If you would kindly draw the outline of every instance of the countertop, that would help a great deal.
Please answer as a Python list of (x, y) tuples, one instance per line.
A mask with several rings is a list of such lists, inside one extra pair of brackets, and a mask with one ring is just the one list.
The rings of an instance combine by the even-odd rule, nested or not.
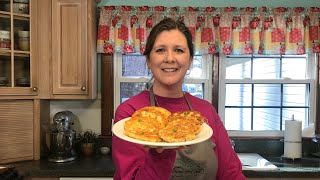
[(300, 159), (294, 159), (296, 160), (288, 159), (284, 158), (280, 156), (262, 156), (266, 159), (279, 168), (277, 170), (265, 171), (255, 171), (247, 170), (243, 171), (244, 175), (247, 177), (257, 177), (272, 178), (276, 177), (287, 178), (319, 178), (320, 180), (320, 158), (312, 157), (304, 157)]
[[(35, 161), (26, 161), (22, 162), (12, 163), (11, 164), (16, 166), (15, 170), (18, 170), (18, 173), (26, 177), (28, 176), (37, 177), (112, 177), (115, 170), (111, 155), (97, 155), (93, 157), (81, 157), (73, 161), (64, 163), (56, 163), (48, 162), (47, 159), (43, 159)], [(282, 177), (291, 178), (297, 178), (301, 177), (308, 178), (320, 178), (320, 158), (312, 157), (305, 157), (294, 161), (290, 160), (281, 157), (263, 156), (268, 160), (279, 168), (278, 170), (264, 171), (260, 171), (244, 170), (243, 172), (246, 177), (259, 178), (259, 177), (264, 178)]]

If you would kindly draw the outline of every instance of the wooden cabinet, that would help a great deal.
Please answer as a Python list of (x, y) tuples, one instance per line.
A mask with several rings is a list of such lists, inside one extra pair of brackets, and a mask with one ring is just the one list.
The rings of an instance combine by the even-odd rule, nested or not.
[[(24, 160), (39, 159), (41, 155), (43, 143), (41, 143), (44, 135), (41, 131), (40, 127), (48, 127), (48, 123), (42, 126), (41, 121), (50, 121), (49, 117), (50, 113), (50, 99), (93, 99), (97, 97), (97, 68), (96, 45), (96, 4), (95, 0), (29, 0), (29, 3), (25, 6), (26, 10), (23, 13), (16, 9), (12, 0), (4, 1), (0, 0), (0, 34), (6, 38), (0, 38), (0, 133), (0, 164), (4, 163)], [(19, 45), (19, 40), (27, 40), (28, 49)], [(21, 31), (29, 33), (29, 39), (19, 35)], [(11, 35), (2, 35), (6, 33)]]
[[(96, 40), (96, 4), (95, 0), (29, 0), (29, 4), (25, 4), (27, 9), (23, 12), (16, 12), (13, 0), (0, 1), (0, 95), (0, 99), (75, 99), (93, 99), (97, 97), (97, 73)], [(20, 32), (29, 33), (28, 37), (23, 37)], [(22, 41), (28, 48), (19, 45)], [(1, 38), (5, 36), (9, 38)]]
[(51, 76), (52, 80), (52, 99), (92, 99), (97, 97), (97, 68), (96, 45), (96, 2), (93, 0), (52, 0), (52, 66), (51, 68), (52, 72)]
[(40, 159), (40, 153), (41, 149), (40, 144), (40, 136), (42, 130), (40, 128), (40, 119), (48, 119), (49, 104), (47, 101), (35, 100), (0, 100), (0, 130), (1, 134), (0, 139), (0, 164), (19, 161), (26, 160), (36, 160)]
[(27, 4), (19, 3), (13, 3), (13, 0), (9, 0), (5, 1), (0, 1), (0, 99), (5, 98), (2, 96), (20, 96), (20, 98), (34, 98), (28, 96), (34, 96), (38, 95), (39, 85), (38, 77), (37, 46), (37, 39), (38, 29), (36, 25), (37, 11), (37, 0), (30, 0)]

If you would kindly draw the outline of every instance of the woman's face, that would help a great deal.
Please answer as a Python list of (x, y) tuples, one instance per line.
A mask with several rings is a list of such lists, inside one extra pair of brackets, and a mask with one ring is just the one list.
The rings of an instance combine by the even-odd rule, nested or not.
[(147, 63), (153, 74), (154, 78), (154, 84), (160, 84), (166, 86), (178, 86), (176, 85), (182, 86), (183, 80), (186, 73), (189, 68), (191, 63), (191, 59), (189, 49), (187, 43), (186, 37), (178, 30), (168, 30), (170, 31), (165, 30), (160, 33), (156, 39), (153, 47), (150, 53), (150, 59), (148, 59)]

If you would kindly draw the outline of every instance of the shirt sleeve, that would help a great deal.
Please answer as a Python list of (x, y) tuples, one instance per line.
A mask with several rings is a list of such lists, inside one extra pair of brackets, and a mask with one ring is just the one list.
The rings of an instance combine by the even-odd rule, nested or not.
[(229, 138), (226, 130), (218, 115), (214, 109), (213, 110), (213, 114), (215, 122), (214, 129), (214, 139), (216, 145), (215, 152), (217, 156), (218, 160), (218, 165), (217, 180), (223, 180), (227, 179), (238, 180), (244, 180), (247, 178), (243, 175), (242, 170), (242, 166), (240, 161), (237, 155), (233, 149)]
[[(115, 170), (114, 179), (129, 180), (137, 180), (154, 179), (152, 180), (170, 179), (176, 156), (175, 150), (169, 149), (165, 150), (161, 153), (156, 152), (155, 149), (148, 149), (140, 145), (125, 141), (113, 135), (112, 140), (112, 156), (115, 166), (116, 172)], [(115, 122), (116, 122), (123, 118), (130, 117), (134, 110), (129, 106), (125, 104), (121, 104), (117, 110), (115, 116)]]

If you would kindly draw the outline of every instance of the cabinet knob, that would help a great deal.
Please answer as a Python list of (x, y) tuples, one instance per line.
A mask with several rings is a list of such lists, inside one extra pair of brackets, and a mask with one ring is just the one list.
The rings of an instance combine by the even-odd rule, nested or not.
[(33, 87), (32, 89), (34, 92), (38, 91), (38, 88), (37, 87)]
[(86, 87), (84, 86), (82, 86), (81, 89), (82, 91), (86, 91)]

